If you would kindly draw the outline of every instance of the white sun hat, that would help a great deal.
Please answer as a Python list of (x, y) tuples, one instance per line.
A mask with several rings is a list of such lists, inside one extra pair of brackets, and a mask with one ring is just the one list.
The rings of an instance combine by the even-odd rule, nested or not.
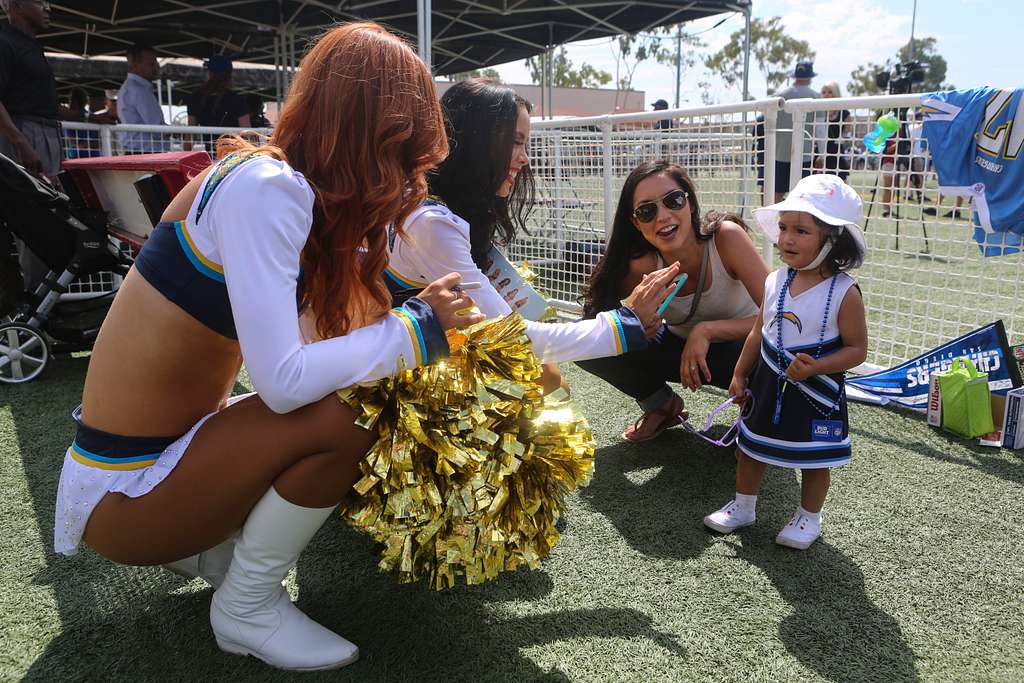
[(862, 200), (856, 191), (834, 174), (814, 174), (801, 179), (783, 201), (753, 211), (758, 228), (772, 243), (777, 243), (779, 235), (779, 217), (782, 212), (791, 211), (807, 212), (827, 224), (838, 227), (841, 231), (848, 230), (860, 252), (861, 260), (866, 254), (866, 240), (860, 224), (862, 217)]

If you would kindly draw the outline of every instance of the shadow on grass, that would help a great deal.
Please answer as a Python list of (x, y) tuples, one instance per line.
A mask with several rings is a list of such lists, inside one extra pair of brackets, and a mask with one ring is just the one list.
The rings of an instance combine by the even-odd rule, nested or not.
[[(973, 440), (967, 440), (945, 432), (935, 432), (936, 438), (947, 439), (937, 446), (920, 440), (920, 430), (908, 431), (912, 436), (905, 437), (889, 434), (882, 434), (850, 425), (851, 434), (918, 454), (928, 458), (972, 468), (984, 473), (1015, 484), (1024, 485), (1024, 457), (1012, 451), (980, 446)], [(923, 425), (924, 419), (918, 418)]]
[[(551, 577), (541, 571), (521, 571), (503, 577), (498, 583), (436, 593), (422, 586), (399, 586), (376, 570), (370, 542), (331, 519), (301, 557), (297, 572), (298, 606), (315, 619), (361, 645), (361, 661), (340, 671), (301, 675), (303, 680), (393, 681), (398, 680), (569, 680), (561, 671), (541, 669), (523, 653), (524, 648), (578, 638), (595, 637), (649, 639), (677, 657), (686, 654), (671, 636), (655, 630), (651, 617), (634, 609), (570, 609), (525, 616), (506, 616), (510, 609), (545, 597), (553, 588)], [(208, 624), (209, 589), (197, 589), (198, 581), (176, 595), (169, 592), (186, 584), (159, 569), (119, 567), (87, 551), (74, 560), (80, 567), (58, 566), (35, 578), (52, 584), (62, 604), (63, 630), (32, 665), (24, 680), (35, 681), (103, 679), (166, 680), (287, 680), (292, 674), (276, 671), (255, 660), (224, 654), (217, 649)], [(118, 609), (105, 609), (105, 599), (79, 599), (93, 593), (106, 593)], [(100, 583), (101, 589), (83, 583)]]
[[(219, 652), (207, 621), (211, 591), (155, 568), (137, 568), (114, 565), (85, 547), (71, 559), (52, 552), (54, 500), (64, 452), (74, 433), (69, 411), (79, 400), (88, 358), (58, 358), (47, 374), (32, 384), (3, 390), (0, 403), (10, 406), (44, 563), (22, 565), (17, 582), (51, 588), (57, 614), (49, 617), (49, 608), (12, 616), (19, 629), (31, 628), (48, 644), (24, 674), (24, 680), (286, 680), (293, 677), (256, 661)], [(552, 578), (542, 571), (521, 571), (503, 577), (497, 583), (436, 593), (423, 586), (401, 586), (377, 571), (372, 544), (333, 518), (323, 527), (302, 557), (297, 570), (298, 604), (309, 615), (361, 645), (361, 661), (341, 671), (302, 676), (302, 680), (419, 680), (439, 678), (462, 680), (567, 680), (560, 670), (543, 670), (524, 653), (525, 648), (578, 638), (599, 637), (649, 640), (677, 657), (686, 654), (672, 636), (656, 630), (650, 616), (635, 609), (554, 609), (540, 614), (524, 606), (552, 593)], [(30, 531), (23, 543), (34, 546)], [(18, 590), (19, 586), (5, 584), (5, 590)]]
[[(847, 681), (913, 681), (918, 679), (912, 652), (895, 619), (876, 606), (867, 595), (861, 570), (838, 550), (821, 540), (804, 553), (775, 546), (773, 537), (799, 499), (799, 484), (795, 471), (770, 467), (761, 490), (758, 525), (724, 540), (735, 548), (736, 558), (758, 567), (772, 582), (781, 597), (790, 604), (794, 612), (780, 623), (778, 637), (794, 658), (827, 679)], [(701, 525), (701, 518), (733, 497), (735, 464), (732, 450), (708, 447), (682, 431), (672, 430), (658, 439), (656, 447), (619, 443), (600, 449), (593, 483), (580, 493), (593, 509), (608, 518), (631, 547), (647, 556), (686, 560), (696, 557), (717, 538)]]
[(734, 493), (735, 460), (732, 448), (713, 448), (679, 428), (664, 433), (653, 442), (637, 445), (623, 441), (598, 449), (593, 480), (589, 486), (580, 491), (581, 496), (592, 509), (608, 518), (629, 545), (642, 554), (658, 558), (689, 559), (697, 556), (710, 544), (709, 536), (698, 522), (708, 513), (724, 504)]
[(789, 603), (793, 611), (779, 624), (779, 638), (792, 656), (824, 678), (837, 681), (919, 681), (914, 655), (895, 619), (875, 605), (866, 594), (863, 574), (858, 566), (836, 548), (820, 539), (806, 551), (796, 551), (774, 545), (775, 529), (763, 524), (742, 531), (742, 542), (727, 540), (734, 548), (736, 558), (758, 567), (771, 581), (781, 597)]

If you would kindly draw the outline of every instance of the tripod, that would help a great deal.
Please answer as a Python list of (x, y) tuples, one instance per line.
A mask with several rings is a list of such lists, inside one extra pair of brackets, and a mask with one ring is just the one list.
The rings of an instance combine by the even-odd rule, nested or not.
[[(901, 219), (899, 205), (903, 189), (900, 177), (901, 173), (900, 169), (901, 161), (906, 161), (907, 185), (912, 167), (909, 150), (903, 155), (901, 146), (911, 144), (905, 122), (907, 113), (907, 108), (902, 108), (897, 111), (897, 117), (900, 121), (892, 157), (892, 173), (893, 179), (892, 186), (888, 188), (890, 192), (890, 200), (893, 204), (891, 216), (896, 222), (895, 250), (899, 250)], [(880, 178), (885, 172), (880, 162), (872, 191), (864, 227), (866, 233), (877, 196)], [(925, 242), (925, 248), (922, 254), (930, 254), (930, 244), (923, 212), (920, 218), (921, 228)]]

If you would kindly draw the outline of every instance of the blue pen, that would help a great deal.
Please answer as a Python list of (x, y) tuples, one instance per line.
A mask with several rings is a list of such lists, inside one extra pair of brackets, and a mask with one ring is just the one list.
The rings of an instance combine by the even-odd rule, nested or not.
[(657, 311), (657, 315), (659, 316), (663, 315), (668, 306), (671, 301), (678, 293), (684, 285), (688, 277), (688, 274), (684, 273), (679, 279), (674, 289), (669, 294), (658, 308)]

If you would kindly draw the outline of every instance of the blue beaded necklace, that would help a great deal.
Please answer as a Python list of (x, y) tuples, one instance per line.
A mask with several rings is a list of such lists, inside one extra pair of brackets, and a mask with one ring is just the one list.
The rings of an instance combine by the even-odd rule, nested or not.
[[(775, 409), (772, 422), (776, 425), (780, 424), (783, 397), (785, 385), (788, 380), (785, 371), (789, 364), (785, 357), (783, 338), (783, 328), (784, 302), (792, 282), (797, 273), (797, 269), (789, 268), (786, 279), (781, 288), (778, 296), (775, 315), (775, 321), (777, 333), (776, 348), (778, 373)], [(817, 360), (821, 355), (835, 285), (838, 277), (837, 273), (832, 276), (827, 295), (819, 336), (817, 349), (813, 357)], [(801, 394), (823, 417), (828, 418), (837, 410), (843, 394), (841, 390), (833, 406), (825, 413), (814, 400), (804, 394), (803, 386), (798, 382), (794, 382)]]

